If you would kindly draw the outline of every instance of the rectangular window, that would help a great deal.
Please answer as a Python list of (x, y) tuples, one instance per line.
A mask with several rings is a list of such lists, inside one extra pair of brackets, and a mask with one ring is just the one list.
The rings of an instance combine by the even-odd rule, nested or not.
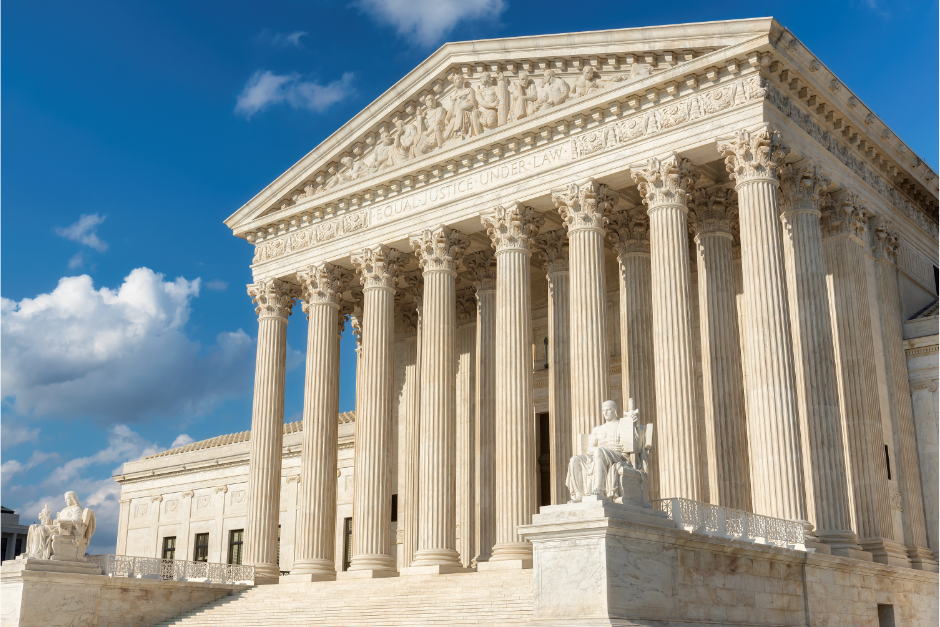
[(891, 473), (890, 460), (889, 449), (887, 444), (885, 444), (884, 447), (887, 473), (887, 477), (890, 482), (891, 479)]
[(281, 530), (281, 525), (278, 525), (277, 534), (277, 549), (276, 554), (277, 564), (279, 567), (280, 561), (280, 552)]
[(352, 534), (352, 517), (344, 518), (343, 536), (344, 538), (343, 565), (342, 567), (343, 571), (347, 571), (350, 565), (351, 561), (353, 547), (352, 546), (353, 537)]
[(539, 506), (551, 505), (551, 460), (550, 437), (550, 422), (549, 413), (540, 413), (536, 415), (537, 421), (537, 442), (539, 473), (538, 477), (539, 479), (538, 491), (539, 497)]
[(0, 539), (0, 559), (4, 560), (8, 560), (7, 554), (8, 538), (4, 537), (4, 538)]
[(391, 498), (391, 522), (397, 522), (398, 506), (398, 494), (393, 494)]
[(15, 543), (15, 556), (19, 556), (23, 551), (23, 540), (22, 538), (18, 538)]
[(228, 563), (230, 564), (241, 565), (243, 556), (244, 530), (242, 528), (237, 530), (231, 530), (229, 536)]
[(198, 562), (208, 562), (209, 538), (209, 533), (201, 533), (195, 535), (193, 561)]
[(895, 615), (893, 605), (887, 604), (877, 604), (878, 618), (878, 623), (879, 627), (896, 627)]
[(162, 558), (164, 559), (175, 560), (176, 542), (176, 537), (175, 536), (171, 537), (163, 537)]

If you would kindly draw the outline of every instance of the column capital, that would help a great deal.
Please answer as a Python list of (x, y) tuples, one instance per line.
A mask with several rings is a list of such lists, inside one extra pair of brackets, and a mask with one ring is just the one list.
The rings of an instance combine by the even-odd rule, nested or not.
[(589, 229), (602, 230), (606, 227), (607, 217), (619, 199), (616, 194), (606, 186), (591, 178), (582, 183), (570, 183), (565, 190), (552, 193), (552, 200), (559, 212), (569, 232), (580, 229)]
[(537, 236), (539, 230), (544, 223), (544, 216), (536, 212), (530, 207), (515, 202), (507, 205), (501, 205), (481, 214), (480, 218), (488, 233), (491, 243), (497, 254), (507, 250), (519, 250), (530, 252), (530, 241)]
[(877, 259), (885, 259), (891, 263), (896, 265), (899, 252), (900, 242), (900, 234), (894, 227), (893, 223), (889, 218), (882, 216), (872, 231), (872, 244), (871, 248), (873, 256)]
[(730, 178), (738, 185), (754, 180), (777, 180), (778, 168), (783, 159), (789, 154), (790, 149), (781, 143), (780, 133), (766, 125), (756, 130), (740, 129), (731, 137), (717, 139), (717, 150), (725, 157), (726, 169), (730, 174)]
[(395, 297), (396, 304), (399, 308), (401, 314), (404, 330), (407, 335), (413, 335), (417, 333), (418, 319), (418, 309), (423, 291), (423, 278), (420, 271), (412, 271), (399, 274), (397, 281), (397, 286)]
[(474, 287), (477, 292), (490, 291), (495, 291), (496, 287), (496, 264), (494, 250), (485, 250), (466, 256), (463, 261), (464, 265), (469, 271), (474, 283)]
[(443, 225), (426, 229), (420, 233), (410, 236), (409, 240), (419, 260), (419, 265), (424, 272), (440, 271), (455, 272), (456, 262), (470, 244), (470, 240), (462, 233)]
[(350, 258), (355, 270), (360, 276), (360, 281), (363, 289), (395, 289), (395, 280), (399, 270), (399, 266), (402, 255), (399, 251), (382, 245), (376, 245), (364, 248), (360, 251), (352, 254)]
[(700, 176), (698, 171), (689, 160), (681, 157), (675, 152), (662, 159), (651, 158), (644, 164), (631, 165), (632, 178), (638, 183), (638, 190), (649, 210), (665, 205), (686, 207), (689, 195), (693, 189), (695, 182)]
[(789, 213), (800, 211), (819, 213), (819, 202), (827, 187), (831, 184), (831, 180), (824, 175), (821, 167), (812, 160), (808, 159), (798, 166), (793, 164), (785, 164), (780, 169), (780, 204), (781, 214), (785, 216)]
[(708, 189), (697, 189), (693, 191), (693, 206), (689, 215), (690, 226), (697, 236), (712, 233), (731, 236), (738, 215), (737, 194), (732, 192), (723, 187)]
[(642, 207), (635, 207), (613, 213), (609, 220), (608, 238), (612, 243), (618, 256), (634, 253), (650, 255), (649, 216)]
[(463, 325), (471, 323), (475, 321), (478, 313), (478, 302), (475, 294), (475, 290), (470, 289), (458, 290), (456, 296), (456, 316), (458, 325)]
[(311, 305), (327, 305), (338, 307), (351, 279), (351, 273), (345, 269), (326, 262), (316, 262), (297, 272), (297, 276), (301, 283), (301, 290), (303, 303), (302, 308), (305, 313), (309, 313)]
[(863, 240), (868, 228), (868, 218), (872, 215), (866, 206), (862, 205), (859, 196), (848, 189), (835, 198), (830, 194), (826, 194), (820, 199), (821, 221), (822, 234), (824, 238), (842, 235), (852, 235)]
[(565, 229), (557, 229), (545, 233), (539, 236), (536, 241), (538, 255), (543, 259), (546, 272), (550, 274), (569, 271), (569, 244), (567, 234)]
[(256, 306), (255, 311), (259, 318), (283, 318), (286, 322), (291, 314), (295, 298), (299, 296), (299, 290), (297, 286), (279, 279), (266, 279), (247, 285), (247, 292)]

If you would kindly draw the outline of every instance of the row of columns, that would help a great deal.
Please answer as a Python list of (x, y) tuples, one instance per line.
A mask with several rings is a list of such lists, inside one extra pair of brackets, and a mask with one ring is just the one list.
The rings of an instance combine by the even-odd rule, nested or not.
[[(531, 547), (515, 531), (537, 511), (533, 392), (530, 267), (533, 248), (544, 258), (549, 290), (551, 452), (554, 460), (569, 460), (579, 434), (590, 432), (609, 390), (604, 240), (612, 239), (619, 265), (623, 398), (633, 398), (656, 428), (657, 461), (651, 477), (651, 498), (684, 497), (804, 522), (807, 541), (823, 543), (842, 556), (864, 549), (886, 563), (929, 562), (911, 413), (900, 336), (900, 306), (890, 245), (882, 245), (878, 265), (881, 313), (905, 499), (905, 539), (892, 539), (884, 466), (878, 463), (881, 442), (874, 362), (861, 241), (857, 236), (863, 210), (849, 193), (835, 203), (824, 192), (830, 183), (811, 162), (798, 169), (782, 163), (789, 151), (767, 127), (718, 141), (737, 192), (694, 189), (698, 174), (689, 161), (674, 154), (631, 168), (646, 210), (635, 207), (611, 214), (620, 197), (592, 179), (551, 195), (567, 229), (538, 235), (544, 217), (518, 202), (481, 215), (495, 251), (466, 257), (477, 295), (474, 360), (476, 376), (460, 394), (474, 393), (475, 429), (461, 440), (475, 456), (473, 516), (462, 510), (461, 549), (476, 548), (476, 561), (531, 561)], [(420, 277), (399, 276), (400, 253), (379, 245), (351, 256), (363, 287), (362, 344), (358, 378), (352, 571), (393, 572), (390, 541), (392, 382), (396, 285), (407, 292), (415, 335), (407, 351), (405, 438), (402, 449), (407, 498), (403, 500), (404, 566), (442, 573), (463, 566), (456, 542), (457, 345), (456, 266), (470, 242), (462, 233), (441, 225), (410, 238), (421, 269)], [(351, 273), (322, 262), (299, 274), (309, 323), (299, 555), (292, 574), (333, 578), (339, 299)], [(252, 430), (247, 558), (263, 576), (272, 570), (280, 453), (286, 324), (294, 294), (286, 283), (271, 281), (250, 287), (259, 312), (258, 369)], [(704, 415), (700, 415), (696, 380), (689, 229), (695, 234), (701, 336)], [(745, 314), (740, 328), (731, 248), (739, 240)], [(552, 464), (552, 502), (567, 501), (563, 463)]]

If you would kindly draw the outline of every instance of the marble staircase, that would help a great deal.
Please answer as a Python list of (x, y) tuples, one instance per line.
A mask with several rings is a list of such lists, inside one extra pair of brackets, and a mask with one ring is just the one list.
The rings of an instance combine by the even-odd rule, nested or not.
[(525, 624), (533, 615), (533, 589), (532, 570), (497, 570), (462, 574), (398, 577), (386, 579), (349, 579), (332, 582), (296, 583), (259, 586), (218, 600), (158, 624), (167, 626), (198, 627), (237, 625), (243, 627), (317, 625), (332, 627), (404, 627), (433, 625), (510, 627)]

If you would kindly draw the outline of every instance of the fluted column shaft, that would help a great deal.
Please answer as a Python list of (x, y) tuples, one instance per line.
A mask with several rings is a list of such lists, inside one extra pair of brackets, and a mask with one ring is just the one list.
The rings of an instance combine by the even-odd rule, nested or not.
[(477, 502), (475, 523), (477, 562), (484, 562), (490, 559), (496, 539), (496, 470), (496, 314), (495, 259), (490, 251), (474, 254), (475, 260), (471, 265), (477, 300), (475, 404), (476, 412), (476, 472), (475, 483)]
[(414, 336), (405, 340), (405, 390), (406, 398), (404, 406), (405, 412), (405, 440), (400, 444), (401, 454), (401, 467), (404, 473), (403, 493), (400, 498), (400, 505), (402, 514), (401, 523), (403, 530), (403, 552), (402, 567), (410, 567), (418, 545), (418, 526), (419, 522), (418, 493), (420, 454), (419, 448), (420, 430), (420, 403), (421, 339), (422, 327), (420, 298), (416, 301)]
[(855, 196), (846, 192), (837, 204), (826, 207), (823, 246), (825, 263), (828, 275), (828, 291), (834, 340), (841, 409), (845, 434), (847, 466), (854, 509), (856, 530), (861, 548), (872, 553), (876, 562), (906, 564), (906, 553), (901, 545), (895, 542), (884, 449), (884, 440), (877, 389), (877, 374), (872, 344), (873, 330), (868, 297), (867, 260), (862, 237), (866, 235), (864, 226), (866, 210), (854, 203)]
[(651, 158), (645, 166), (633, 168), (633, 176), (648, 208), (650, 231), (652, 306), (656, 314), (653, 318), (652, 331), (655, 376), (658, 459), (660, 495), (665, 498), (676, 497), (703, 500), (704, 477), (701, 466), (700, 435), (693, 346), (687, 212), (687, 198), (697, 177), (688, 160), (671, 155), (662, 160)]
[(883, 218), (881, 223), (874, 233), (878, 299), (880, 307), (882, 333), (886, 352), (887, 377), (892, 410), (897, 457), (898, 483), (902, 497), (904, 534), (904, 541), (913, 569), (937, 571), (937, 558), (929, 548), (926, 530), (926, 520), (914, 421), (902, 331), (903, 322), (898, 281), (898, 272), (895, 262), (898, 250), (898, 234)]
[(699, 305), (701, 330), (703, 382), (706, 436), (709, 462), (708, 469), (709, 495), (712, 503), (748, 512), (752, 509), (743, 380), (732, 263), (732, 234), (726, 231), (701, 231), (696, 235)]
[[(610, 219), (609, 234), (613, 240), (618, 263), (620, 296), (621, 379), (622, 397), (625, 405), (632, 399), (639, 410), (641, 422), (656, 424), (655, 364), (653, 345), (653, 322), (651, 264), (649, 233), (649, 216), (641, 206), (613, 213)], [(649, 472), (649, 499), (659, 499), (659, 469), (657, 463), (652, 463)], [(653, 426), (654, 451), (657, 451), (658, 427)]]
[(293, 303), (294, 292), (292, 286), (277, 279), (272, 279), (248, 286), (248, 291), (256, 305), (259, 322), (251, 434), (249, 450), (248, 508), (246, 523), (245, 563), (255, 565), (256, 578), (274, 580), (279, 576), (277, 561), (277, 531), (279, 516), (285, 378), (286, 370), (286, 327)]
[(295, 553), (292, 575), (311, 575), (326, 579), (335, 579), (335, 535), (337, 484), (336, 480), (337, 458), (337, 430), (339, 367), (339, 301), (348, 281), (347, 272), (322, 262), (297, 273), (302, 285), (303, 308), (308, 317), (308, 331), (303, 418), (303, 436)]
[(466, 238), (446, 227), (436, 227), (410, 239), (419, 256), (424, 278), (421, 372), (421, 411), (419, 485), (419, 543), (412, 566), (461, 567), (461, 562), (456, 547), (456, 359), (455, 259), (466, 247)]
[(830, 183), (811, 161), (798, 169), (788, 165), (783, 168), (782, 185), (784, 248), (798, 400), (800, 411), (808, 519), (816, 526), (815, 536), (838, 552), (847, 549), (860, 549), (851, 522), (841, 416), (820, 222), (819, 195)]
[(530, 267), (530, 239), (536, 235), (545, 218), (530, 208), (517, 204), (501, 207), (481, 216), (496, 251), (497, 274), (496, 289), (496, 357), (498, 375), (496, 379), (496, 540), (491, 561), (532, 560), (532, 545), (517, 534), (517, 526), (531, 524), (532, 516), (537, 510), (537, 490), (533, 384), (531, 359), (532, 343)]
[(391, 475), (390, 466), (393, 408), (394, 283), (397, 272), (397, 252), (379, 246), (365, 249), (351, 258), (354, 266), (361, 276), (363, 296), (362, 342), (359, 383), (361, 390), (357, 397), (354, 470), (355, 484), (353, 503), (353, 554), (349, 571), (367, 570), (395, 571), (395, 560), (391, 553)]
[(476, 355), (476, 297), (468, 290), (462, 290), (458, 295), (457, 353), (458, 357), (457, 378), (457, 518), (457, 549), (463, 565), (468, 567), (475, 563), (477, 555), (475, 527), (476, 511), (476, 448), (475, 443), (476, 429), (475, 425), (476, 413), (475, 404), (476, 390), (475, 377)]
[(741, 131), (732, 139), (719, 141), (719, 151), (727, 155), (727, 167), (735, 180), (738, 197), (744, 290), (747, 306), (748, 385), (747, 424), (752, 473), (752, 500), (755, 513), (807, 522), (799, 416), (785, 277), (782, 230), (779, 216), (776, 169), (788, 150), (779, 145), (779, 135), (765, 128), (755, 132)]
[(538, 238), (540, 255), (544, 258), (548, 289), (548, 322), (549, 404), (550, 494), (552, 505), (566, 503), (569, 498), (566, 482), (567, 464), (574, 453), (572, 438), (571, 407), (570, 320), (570, 281), (568, 245), (567, 235), (562, 228), (542, 235)]

